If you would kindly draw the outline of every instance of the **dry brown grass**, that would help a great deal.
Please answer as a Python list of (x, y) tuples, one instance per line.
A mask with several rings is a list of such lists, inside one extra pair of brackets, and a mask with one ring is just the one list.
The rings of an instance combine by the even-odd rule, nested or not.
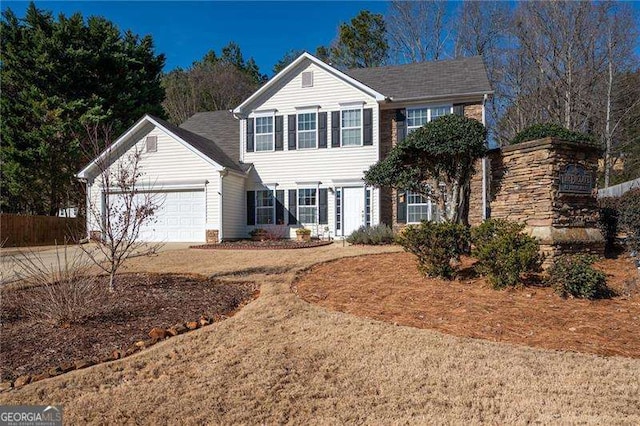
[[(324, 424), (333, 423), (414, 424), (437, 423), (547, 423), (636, 424), (640, 422), (639, 381), (640, 360), (548, 351), (443, 335), (432, 331), (398, 326), (329, 311), (298, 299), (289, 289), (295, 270), (320, 261), (382, 249), (340, 248), (335, 246), (292, 252), (167, 252), (153, 261), (141, 260), (141, 265), (156, 272), (202, 272), (221, 275), (244, 269), (263, 282), (261, 296), (229, 320), (170, 340), (136, 356), (40, 382), (1, 396), (0, 403), (62, 403), (67, 423), (251, 424), (268, 423)], [(267, 267), (264, 271), (250, 268)]]

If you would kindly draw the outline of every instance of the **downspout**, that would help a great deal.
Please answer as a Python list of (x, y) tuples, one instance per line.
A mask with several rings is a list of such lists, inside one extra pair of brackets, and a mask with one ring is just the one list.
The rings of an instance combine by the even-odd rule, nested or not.
[[(483, 210), (482, 215), (483, 220), (487, 220), (487, 155), (482, 160), (482, 206)], [(486, 102), (488, 98), (488, 94), (484, 94), (483, 98), (482, 107), (482, 124), (486, 127)]]
[(219, 242), (223, 241), (223, 210), (224, 212), (223, 205), (224, 199), (223, 192), (224, 184), (223, 186), (224, 179), (228, 174), (228, 170), (224, 169), (220, 171), (219, 190), (219, 197), (220, 195), (219, 204), (219, 221), (218, 236)]

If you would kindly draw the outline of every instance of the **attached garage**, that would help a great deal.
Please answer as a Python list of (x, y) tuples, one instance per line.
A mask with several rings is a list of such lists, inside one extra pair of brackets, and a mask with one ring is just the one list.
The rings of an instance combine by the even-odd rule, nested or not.
[[(205, 242), (206, 238), (206, 202), (204, 189), (198, 190), (183, 190), (161, 191), (140, 194), (138, 200), (134, 200), (134, 204), (143, 204), (146, 197), (151, 197), (154, 203), (160, 206), (152, 220), (140, 229), (139, 240), (146, 242)], [(110, 194), (110, 204), (116, 206), (118, 194)]]

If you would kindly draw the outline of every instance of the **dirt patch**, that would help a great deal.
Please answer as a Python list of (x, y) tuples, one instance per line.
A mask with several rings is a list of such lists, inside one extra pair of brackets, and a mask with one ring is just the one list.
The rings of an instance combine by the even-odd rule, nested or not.
[(272, 240), (262, 241), (240, 240), (238, 241), (231, 241), (214, 244), (209, 244), (193, 246), (189, 248), (196, 249), (239, 250), (262, 250), (285, 249), (297, 249), (319, 247), (333, 244), (333, 241), (309, 241), (305, 242), (292, 240)]
[(424, 278), (418, 273), (414, 257), (406, 253), (394, 253), (348, 259), (343, 259), (313, 267), (294, 284), (294, 288), (303, 299), (330, 309), (373, 319), (421, 328), (429, 328), (456, 335), (554, 349), (640, 358), (640, 340), (636, 331), (640, 328), (640, 297), (637, 291), (637, 272), (630, 258), (605, 259), (595, 265), (607, 273), (609, 285), (622, 295), (609, 300), (590, 301), (561, 298), (549, 288), (537, 286), (501, 291), (493, 290), (484, 279), (473, 277), (471, 259), (463, 259), (462, 279), (453, 282)]
[(79, 323), (60, 326), (35, 321), (27, 316), (21, 307), (20, 300), (30, 298), (28, 293), (38, 289), (2, 290), (3, 304), (0, 329), (2, 340), (0, 351), (3, 360), (0, 370), (2, 380), (13, 379), (24, 374), (37, 374), (48, 368), (76, 360), (101, 357), (116, 349), (124, 350), (135, 342), (149, 338), (148, 332), (154, 327), (167, 328), (177, 323), (188, 321), (197, 321), (202, 314), (208, 317), (228, 314), (256, 295), (257, 287), (254, 283), (242, 282), (218, 281), (197, 276), (190, 276), (166, 274), (130, 274), (119, 277), (117, 292), (102, 303), (102, 308), (89, 317)]

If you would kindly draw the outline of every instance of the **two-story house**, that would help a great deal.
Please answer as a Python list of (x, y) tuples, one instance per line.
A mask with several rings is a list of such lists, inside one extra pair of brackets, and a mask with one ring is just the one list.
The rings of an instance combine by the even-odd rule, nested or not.
[[(134, 149), (141, 152), (141, 167), (144, 174), (142, 190), (160, 193), (164, 201), (155, 221), (143, 231), (142, 238), (149, 240), (209, 242), (247, 237), (249, 231), (257, 227), (280, 227), (292, 237), (297, 227), (308, 227), (316, 235), (345, 237), (362, 225), (411, 223), (426, 219), (435, 219), (436, 213), (429, 200), (415, 194), (368, 187), (363, 182), (364, 172), (381, 158), (410, 131), (443, 114), (461, 114), (484, 121), (484, 103), (492, 93), (482, 59), (475, 57), (445, 61), (340, 71), (305, 52), (232, 111), (197, 113), (179, 127), (147, 115), (116, 141), (101, 157), (114, 161)], [(77, 175), (87, 181), (87, 203), (95, 206), (111, 194), (99, 185), (99, 157)], [(486, 202), (481, 178), (475, 180), (472, 197), (472, 214), (481, 217)]]

